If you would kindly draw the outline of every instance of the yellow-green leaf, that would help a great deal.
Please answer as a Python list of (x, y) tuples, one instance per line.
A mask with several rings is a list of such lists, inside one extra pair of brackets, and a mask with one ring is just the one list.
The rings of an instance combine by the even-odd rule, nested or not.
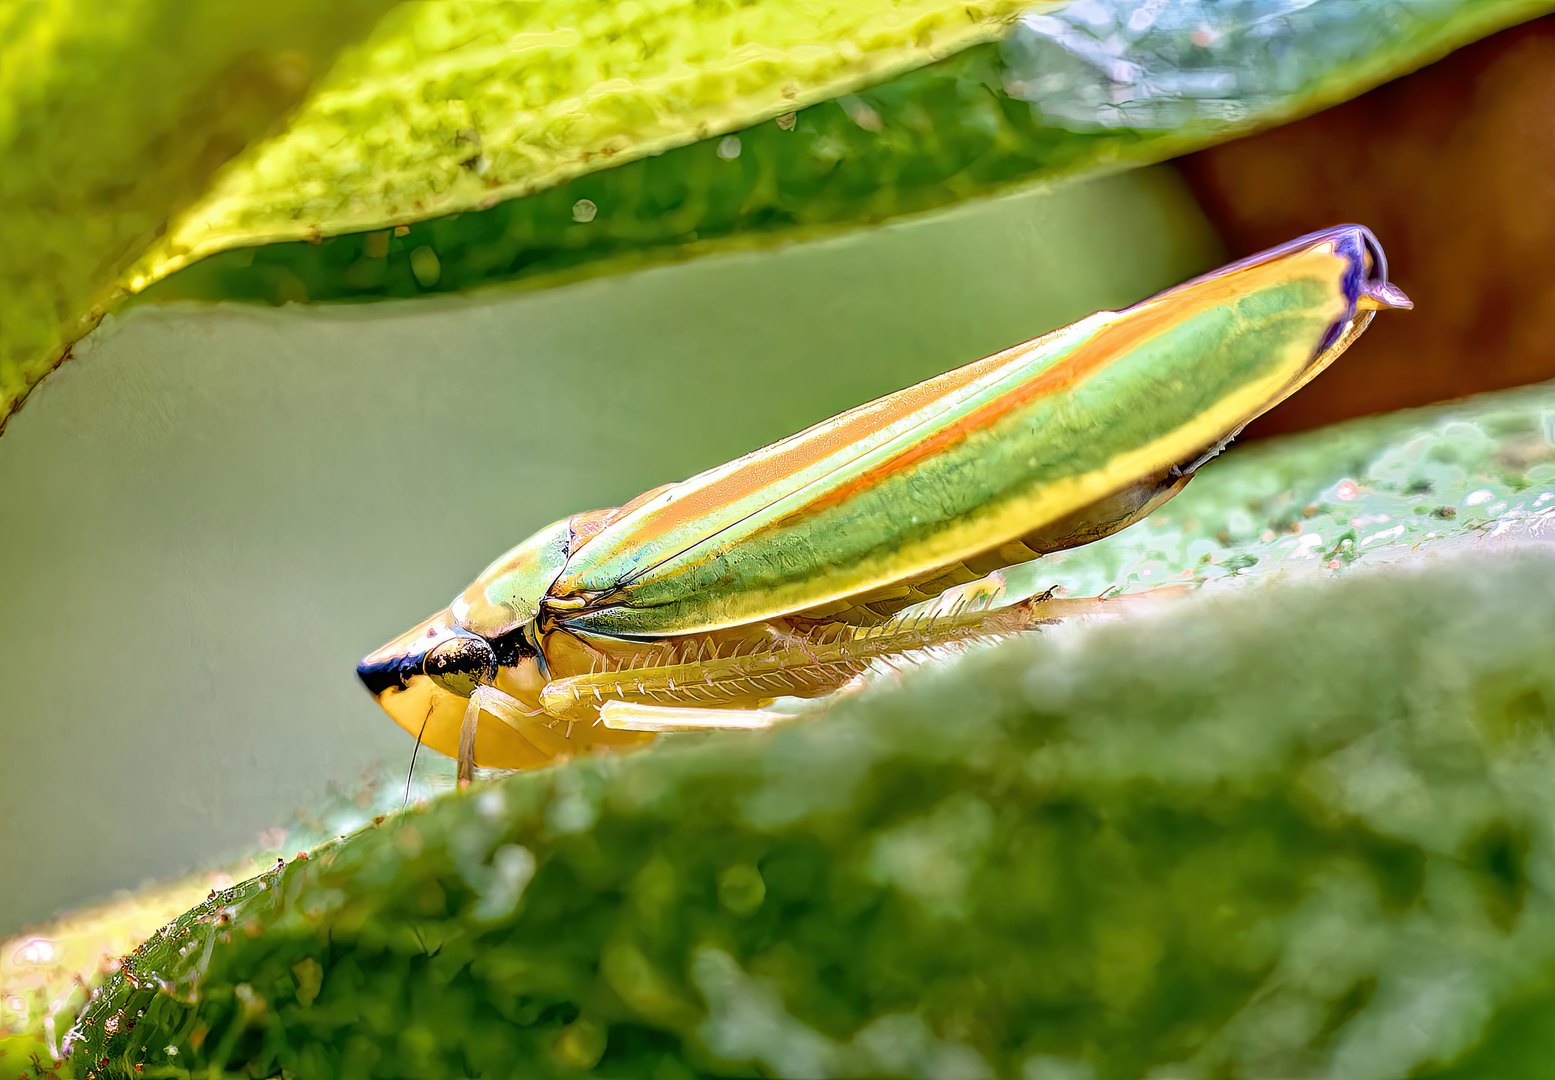
[(300, 101), (343, 43), (360, 37), (389, 5), (388, 0), (338, 0), (329, 4), (276, 0), (259, 5), (212, 4), (193, 0), (40, 0), (0, 5), (0, 213), (0, 424), (69, 344), (96, 324), (120, 274), (164, 231), (171, 214), (199, 196), (215, 170), (267, 131)]
[(602, 5), (592, 0), (557, 0), (544, 4), (460, 0), (401, 5), (331, 73), (284, 132), (258, 146), (179, 219), (136, 269), (135, 291), (203, 255), (238, 245), (363, 231), (473, 209), (554, 186), (568, 179), (737, 129), (883, 80), (980, 42), (999, 38), (1022, 10), (1055, 6), (1054, 0), (831, 0), (825, 3), (704, 4), (690, 0), (636, 0)]

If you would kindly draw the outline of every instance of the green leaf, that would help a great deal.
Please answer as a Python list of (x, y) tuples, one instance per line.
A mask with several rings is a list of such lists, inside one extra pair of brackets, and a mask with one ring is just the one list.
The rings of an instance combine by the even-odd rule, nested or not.
[(702, 4), (679, 0), (641, 0), (604, 6), (589, 0), (551, 0), (545, 4), (464, 2), (402, 5), (338, 65), (282, 133), (258, 146), (178, 220), (136, 271), (152, 281), (201, 256), (232, 246), (373, 229), (475, 208), (546, 189), (571, 178), (735, 130), (884, 80), (976, 43), (1002, 37), (1020, 11), (1055, 6), (1055, 0), (903, 0)]
[(390, 4), (388, 0), (345, 0), (329, 4), (276, 0), (250, 5), (212, 4), (189, 0), (125, 3), (114, 0), (58, 0), (0, 5), (0, 226), (0, 425), (72, 342), (91, 329), (114, 298), (123, 274), (167, 228), (171, 216), (200, 197), (215, 172), (294, 108), (344, 44), (362, 35)]
[[(1287, 572), (1120, 623), (1047, 632), (877, 685), (811, 723), (771, 734), (673, 737), (632, 756), (581, 760), (451, 795), (380, 822), (222, 893), (178, 919), (107, 980), (74, 1035), (74, 1067), (107, 1076), (201, 1074), (342, 1076), (373, 1060), (406, 1062), (420, 1075), (560, 1076), (591, 1065), (603, 1075), (1094, 1075), (1386, 1075), (1543, 1076), (1555, 1010), (1555, 897), (1537, 870), (1555, 856), (1546, 822), (1555, 807), (1547, 766), (1555, 747), (1555, 568), (1550, 552), (1504, 546), (1537, 538), (1553, 511), (1547, 387), (1272, 442), (1204, 472), (1195, 536), (1209, 543), (1255, 493), (1276, 510), (1349, 482), (1337, 501), (1453, 499), (1488, 466), (1516, 472), (1459, 501), (1501, 516), (1420, 537), (1438, 557), (1363, 575), (1341, 567), (1316, 584), (1271, 540), (1267, 552)], [(1149, 547), (1145, 528), (1104, 541)]]
[[(1037, 79), (1031, 34), (1023, 29), (1006, 42), (979, 45), (867, 89), (800, 110), (781, 124), (771, 120), (640, 160), (611, 166), (485, 210), (474, 197), (459, 206), (473, 211), (419, 221), (407, 214), (397, 228), (227, 251), (186, 269), (146, 294), (147, 300), (234, 299), (274, 303), (408, 297), (513, 281), (537, 288), (723, 250), (796, 240), (937, 209), (1010, 189), (1159, 161), (1324, 108), (1431, 61), (1462, 44), (1554, 6), (1548, 1), (1459, 5), (1403, 16), (1387, 5), (1329, 1), (1354, 52), (1331, 56), (1316, 32), (1289, 43), (1298, 77), (1282, 70), (1282, 92), (1257, 94), (1247, 102), (1217, 102), (1230, 118), (1212, 121), (1199, 116), (1158, 127), (1062, 125), (1010, 91)], [(481, 187), (467, 169), (462, 179), (472, 194)]]
[[(1018, 15), (1055, 9), (1053, 0), (704, 3), (474, 0), (398, 5), (368, 34), (363, 33), (382, 0), (357, 0), (324, 16), (287, 4), (258, 6), (237, 17), (170, 0), (110, 17), (82, 0), (78, 6), (10, 8), (8, 75), (0, 84), (0, 153), (23, 164), (0, 187), (14, 211), (0, 227), (7, 272), (0, 298), (0, 413), (7, 414), (104, 311), (204, 257), (228, 250), (220, 262), (153, 295), (293, 301), (416, 295), (517, 278), (539, 286), (741, 244), (774, 242), (919, 212), (1015, 186), (1156, 161), (1327, 106), (1554, 5), (1548, 0), (1491, 0), (1398, 13), (1392, 3), (1333, 3), (1359, 52), (1326, 57), (1315, 31), (1300, 43), (1302, 77), (1279, 93), (1241, 104), (1234, 120), (1071, 132), (1009, 93), (1037, 76), (995, 45)], [(307, 97), (279, 131), (256, 137), (311, 84)], [(352, 36), (359, 39), (319, 81), (311, 77)]]
[[(1011, 0), (725, 4), (662, 0), (601, 5), (589, 1), (412, 3), (360, 0), (322, 6), (289, 0), (236, 8), (177, 0), (132, 5), (66, 0), (9, 6), (0, 12), (0, 191), (8, 210), (0, 226), (0, 419), (10, 414), (29, 390), (114, 303), (189, 261), (224, 247), (330, 234), (457, 212), (553, 185), (569, 177), (690, 142), (874, 82), (1002, 33), (1019, 10), (1044, 4)], [(359, 41), (331, 67), (338, 48)], [(261, 139), (290, 110), (285, 126)]]

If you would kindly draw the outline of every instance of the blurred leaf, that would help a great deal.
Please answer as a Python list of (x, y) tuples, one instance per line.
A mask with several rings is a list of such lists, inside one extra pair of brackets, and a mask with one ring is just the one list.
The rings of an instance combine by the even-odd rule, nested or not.
[[(176, 0), (137, 5), (60, 2), (15, 4), (0, 12), (0, 157), (6, 161), (0, 191), (10, 212), (1, 228), (0, 417), (5, 416), (113, 302), (194, 258), (238, 244), (317, 236), (445, 214), (496, 201), (837, 95), (1002, 33), (1023, 4), (1007, 0), (842, 3), (707, 5), (676, 0), (603, 6), (585, 1), (401, 3), (368, 35), (386, 0), (314, 6), (290, 0), (235, 9)], [(305, 104), (273, 138), (254, 143), (311, 89)], [(329, 68), (340, 45), (363, 41)]]
[[(238, 299), (272, 303), (405, 297), (516, 280), (540, 287), (735, 247), (776, 243), (922, 212), (1018, 186), (1159, 161), (1333, 104), (1437, 58), (1465, 42), (1554, 7), (1550, 0), (1441, 5), (1401, 15), (1391, 5), (1345, 1), (1321, 23), (1300, 22), (1279, 39), (1286, 63), (1282, 82), (1232, 102), (1196, 101), (1196, 109), (1161, 127), (1074, 125), (1015, 96), (1041, 84), (1038, 27), (1134, 5), (1072, 5), (1050, 16), (1026, 16), (1008, 41), (981, 45), (867, 89), (801, 110), (785, 124), (770, 121), (623, 165), (616, 165), (488, 209), (404, 224), (395, 229), (228, 251), (189, 268), (147, 293), (147, 300)], [(1068, 76), (1052, 97), (1078, 107), (1101, 89)], [(1221, 8), (1185, 4), (1177, 14), (1198, 12), (1210, 24)], [(1338, 24), (1348, 51), (1326, 43)], [(1221, 119), (1205, 118), (1218, 103)]]
[(124, 272), (167, 227), (170, 217), (202, 194), (212, 174), (296, 106), (342, 45), (362, 35), (390, 4), (388, 0), (344, 0), (328, 4), (278, 0), (257, 5), (210, 4), (193, 0), (33, 0), (0, 5), (0, 233), (0, 428), (30, 387), (59, 360), (62, 350), (96, 324)]
[(1240, 464), (1205, 470), (1202, 533), (1217, 534), (1209, 513), (1248, 496), (1323, 491), (1359, 461), (1369, 484), (1411, 499), (1448, 480), (1431, 465), (1498, 470), (1524, 509), (1464, 497), (1500, 519), (1440, 519), (1435, 551), (1473, 545), (1477, 552), (1364, 575), (1342, 569), (1320, 586), (1279, 577), (1121, 623), (1048, 632), (907, 676), (841, 702), (821, 720), (773, 734), (670, 738), (634, 756), (582, 760), (435, 800), (221, 893), (179, 919), (109, 977), (75, 1032), (75, 1068), (112, 1076), (215, 1072), (340, 1077), (388, 1060), (419, 1075), (685, 1074), (1109, 1077), (1191, 1075), (1542, 1076), (1555, 1002), (1555, 899), (1538, 870), (1551, 859), (1549, 762), (1555, 754), (1555, 569), (1549, 549), (1511, 551), (1508, 539), (1534, 540), (1555, 514), (1547, 387), (1307, 436), (1289, 456), (1266, 444)]
[(1421, 66), (1495, 29), (1539, 16), (1553, 7), (1547, 0), (1306, 0), (1187, 0), (1159, 6), (1132, 0), (1085, 0), (1050, 13), (1026, 17), (1006, 43), (1009, 92), (1032, 103), (1049, 123), (1079, 131), (1125, 128), (1179, 133), (1243, 130), (1250, 121), (1266, 126), (1351, 98), (1361, 88), (1404, 74), (1402, 65)]
[(571, 178), (734, 130), (888, 78), (978, 42), (1002, 37), (1022, 9), (1054, 6), (1053, 0), (978, 0), (971, 4), (932, 0), (711, 5), (672, 0), (599, 5), (588, 0), (551, 0), (547, 3), (468, 1), (403, 4), (334, 69), (283, 133), (258, 146), (177, 221), (137, 271), (152, 281), (198, 257), (235, 245), (362, 231), (475, 208), (548, 188)]
[[(496, 281), (519, 279), (537, 285), (614, 272), (744, 244), (758, 245), (942, 207), (1036, 176), (1079, 171), (1133, 138), (1099, 140), (1039, 126), (1030, 107), (1003, 94), (998, 45), (988, 43), (846, 98), (802, 109), (788, 126), (769, 120), (728, 139), (712, 139), (597, 172), (485, 210), (412, 223), (400, 229), (224, 252), (188, 268), (144, 294), (147, 299), (244, 299), (275, 303), (405, 296), (467, 289)], [(436, 272), (418, 273), (413, 261), (419, 251), (435, 256)]]
[[(71, 244), (19, 226), (6, 246), (18, 253), (0, 365), (0, 409), (9, 410), (107, 306), (210, 254), (236, 248), (194, 277), (159, 290), (154, 296), (301, 301), (414, 295), (518, 278), (545, 285), (739, 244), (767, 242), (924, 211), (1015, 185), (1156, 161), (1323, 107), (1443, 55), (1453, 47), (1553, 7), (1549, 0), (1496, 0), (1422, 8), (1401, 33), (1389, 33), (1389, 4), (1348, 4), (1347, 41), (1362, 43), (1303, 71), (1319, 71), (1222, 123), (1186, 122), (1176, 128), (1071, 132), (1010, 95), (1036, 84), (1025, 53), (993, 45), (1017, 16), (1055, 8), (1048, 0), (797, 5), (785, 0), (725, 8), (672, 0), (604, 6), (566, 0), (545, 3), (469, 2), (399, 4), (362, 45), (342, 56), (283, 131), (250, 147), (190, 206), (210, 170), (142, 176), (133, 163), (115, 162), (112, 176), (162, 198), (151, 211), (91, 245)], [(71, 185), (70, 227), (101, 233), (100, 192)], [(101, 89), (89, 79), (73, 99), (90, 108)], [(191, 22), (177, 39), (194, 50), (205, 30)], [(115, 107), (147, 96), (113, 84)], [(75, 175), (44, 160), (28, 176)], [(1313, 27), (1298, 28), (1292, 48), (1310, 49)], [(78, 259), (66, 288), (53, 265)], [(48, 204), (36, 183), (22, 204)], [(194, 99), (207, 108), (222, 97), (208, 92)]]

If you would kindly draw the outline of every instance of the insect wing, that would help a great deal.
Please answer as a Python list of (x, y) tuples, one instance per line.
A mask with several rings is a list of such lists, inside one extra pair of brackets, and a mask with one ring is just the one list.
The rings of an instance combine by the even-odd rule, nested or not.
[(1028, 534), (1173, 464), (1188, 462), (1308, 381), (1358, 333), (1357, 300), (1389, 295), (1380, 250), (1365, 229), (1349, 226), (1318, 233), (1158, 295), (1122, 312), (1101, 312), (1061, 330), (872, 402), (664, 491), (609, 526), (574, 554), (546, 600), (570, 627), (604, 635), (654, 637), (710, 630), (801, 611), (919, 576)]
[[(580, 614), (567, 621), (601, 631), (600, 611), (632, 605), (644, 586), (678, 577), (692, 592), (697, 588), (681, 571), (689, 564), (724, 556), (770, 519), (811, 503), (823, 492), (840, 490), (960, 416), (976, 403), (990, 397), (1030, 362), (1023, 351), (1047, 343), (1047, 337), (961, 368), (844, 413), (748, 455), (677, 484), (600, 533), (577, 552), (551, 590), (553, 600), (579, 599)], [(662, 632), (685, 633), (748, 621), (742, 618), (711, 624), (694, 616)], [(796, 574), (810, 574), (814, 563), (794, 549)], [(1048, 337), (1083, 335), (1085, 327), (1078, 323)]]

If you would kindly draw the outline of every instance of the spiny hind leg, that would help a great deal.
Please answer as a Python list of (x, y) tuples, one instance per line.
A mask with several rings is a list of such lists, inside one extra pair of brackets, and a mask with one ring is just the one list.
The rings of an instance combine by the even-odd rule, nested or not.
[(661, 706), (616, 700), (604, 703), (600, 711), (600, 719), (604, 726), (611, 729), (660, 733), (730, 730), (735, 731), (750, 731), (767, 730), (798, 719), (795, 715), (760, 709), (731, 709)]
[(605, 729), (651, 733), (727, 730), (763, 730), (808, 717), (764, 708), (776, 697), (822, 698), (837, 693), (876, 662), (895, 668), (895, 661), (1016, 634), (1062, 618), (1115, 611), (1119, 600), (1102, 598), (1057, 598), (1053, 590), (1000, 608), (969, 607), (963, 600), (944, 612), (903, 613), (879, 625), (818, 624), (802, 632), (775, 626), (766, 646), (719, 656), (715, 645), (709, 653), (699, 646), (678, 664), (618, 668), (555, 680), (541, 694), (541, 704), (556, 719), (592, 721), (597, 715)]

